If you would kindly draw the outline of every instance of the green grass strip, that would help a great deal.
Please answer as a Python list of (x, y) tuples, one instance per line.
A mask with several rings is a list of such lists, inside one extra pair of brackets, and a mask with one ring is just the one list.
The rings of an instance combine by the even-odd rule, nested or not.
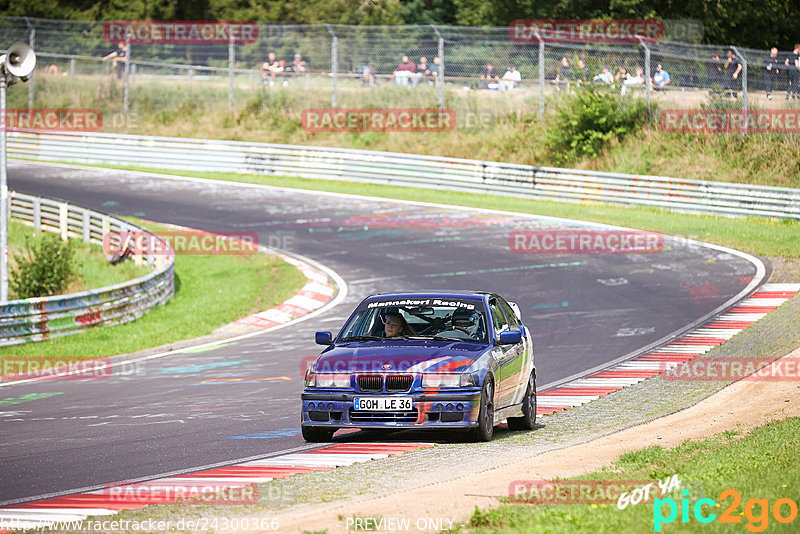
[[(492, 533), (585, 533), (654, 532), (654, 510), (664, 512), (659, 517), (669, 517), (669, 505), (661, 502), (656, 508), (652, 498), (674, 499), (677, 513), (672, 523), (662, 522), (661, 532), (691, 532), (714, 533), (747, 532), (797, 532), (800, 525), (800, 516), (785, 524), (775, 519), (773, 508), (777, 500), (786, 499), (800, 505), (800, 465), (796, 460), (796, 449), (787, 445), (800, 442), (800, 418), (795, 417), (757, 427), (743, 436), (738, 431), (727, 431), (700, 441), (688, 441), (672, 449), (653, 446), (623, 455), (613, 466), (572, 480), (606, 481), (619, 483), (629, 481), (662, 480), (677, 474), (681, 487), (663, 495), (656, 485), (651, 501), (628, 506), (620, 510), (616, 504), (507, 504), (492, 510), (476, 510), (470, 520), (468, 532), (475, 534)], [(701, 504), (700, 511), (703, 516), (716, 515), (715, 519), (706, 525), (697, 520), (694, 511), (695, 505), (700, 498), (710, 498), (715, 504)], [(721, 515), (729, 508), (732, 516), (741, 520), (738, 524), (720, 522)], [(742, 499), (735, 508), (734, 496), (720, 496), (724, 490), (734, 490)], [(783, 518), (790, 517), (790, 506), (783, 503), (779, 511)], [(750, 499), (765, 500), (769, 507), (765, 510)]]

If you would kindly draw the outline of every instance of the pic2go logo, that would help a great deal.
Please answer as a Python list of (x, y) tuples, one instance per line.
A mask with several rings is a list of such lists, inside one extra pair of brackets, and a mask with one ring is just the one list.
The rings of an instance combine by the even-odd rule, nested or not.
[[(692, 506), (689, 502), (689, 490), (683, 489), (680, 504), (671, 498), (654, 498), (653, 523), (654, 532), (662, 532), (662, 525), (674, 522), (680, 511), (682, 523), (686, 524), (690, 522), (690, 511), (697, 522), (707, 524), (717, 520), (717, 514), (710, 511), (719, 504), (711, 498), (700, 498)], [(774, 519), (780, 523), (787, 524), (796, 519), (798, 512), (798, 507), (796, 502), (788, 498), (781, 498), (776, 500), (771, 507), (768, 499), (751, 498), (745, 503), (743, 515), (749, 521), (745, 526), (749, 532), (762, 532), (768, 529), (770, 510)], [(742, 517), (735, 514), (742, 500), (741, 494), (737, 490), (728, 489), (721, 492), (719, 496), (719, 501), (724, 502), (729, 498), (733, 500), (719, 516), (718, 523), (742, 524)]]

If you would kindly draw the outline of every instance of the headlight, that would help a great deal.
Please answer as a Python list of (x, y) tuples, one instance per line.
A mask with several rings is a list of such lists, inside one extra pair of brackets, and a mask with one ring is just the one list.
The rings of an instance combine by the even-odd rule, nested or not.
[(422, 375), (422, 387), (463, 387), (476, 385), (472, 374), (464, 373), (427, 373)]
[(313, 387), (342, 388), (350, 387), (350, 374), (332, 373), (316, 373), (310, 370), (309, 369), (306, 376), (305, 385)]

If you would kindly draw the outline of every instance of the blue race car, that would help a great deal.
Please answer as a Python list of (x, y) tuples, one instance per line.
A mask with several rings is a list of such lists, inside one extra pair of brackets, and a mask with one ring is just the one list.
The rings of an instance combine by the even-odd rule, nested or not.
[(329, 441), (339, 428), (385, 429), (466, 429), (479, 441), (490, 441), (494, 426), (505, 419), (512, 430), (534, 429), (536, 417), (536, 374), (531, 336), (521, 320), (518, 307), (495, 294), (475, 291), (419, 291), (371, 295), (361, 302), (335, 338), (328, 332), (316, 332), (316, 343), (328, 346), (307, 370), (302, 398), (302, 435), (309, 442)]

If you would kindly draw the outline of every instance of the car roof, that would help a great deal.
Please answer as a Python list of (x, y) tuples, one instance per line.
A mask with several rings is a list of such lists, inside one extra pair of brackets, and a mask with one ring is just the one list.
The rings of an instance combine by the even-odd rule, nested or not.
[(368, 296), (365, 300), (376, 298), (384, 299), (389, 298), (454, 298), (483, 300), (487, 296), (494, 296), (494, 294), (485, 291), (465, 290), (416, 290), (414, 291), (392, 292), (379, 293)]

